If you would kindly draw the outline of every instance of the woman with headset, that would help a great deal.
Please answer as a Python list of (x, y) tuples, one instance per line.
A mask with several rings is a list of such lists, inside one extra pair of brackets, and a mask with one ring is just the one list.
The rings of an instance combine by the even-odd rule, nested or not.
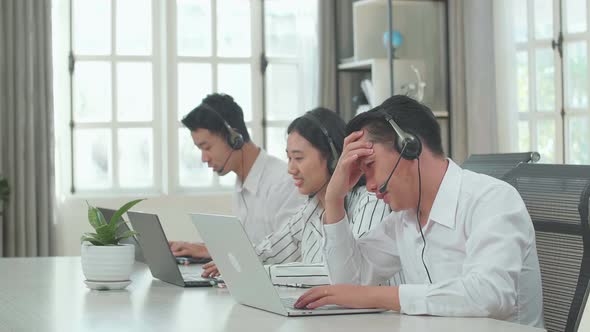
[[(307, 195), (308, 199), (303, 208), (278, 230), (264, 238), (255, 248), (263, 264), (280, 264), (292, 262), (301, 262), (305, 264), (323, 264), (324, 258), (322, 247), (323, 234), (322, 219), (324, 212), (326, 189), (342, 151), (345, 134), (345, 122), (333, 111), (323, 108), (317, 108), (292, 121), (287, 130), (288, 136), (287, 142), (288, 172), (293, 178), (300, 194)], [(362, 180), (357, 182), (352, 191), (347, 196), (344, 208), (348, 211), (350, 228), (355, 237), (360, 237), (377, 225), (390, 211), (389, 207), (373, 194), (368, 192)], [(207, 270), (207, 266), (204, 276), (217, 276), (216, 269)]]

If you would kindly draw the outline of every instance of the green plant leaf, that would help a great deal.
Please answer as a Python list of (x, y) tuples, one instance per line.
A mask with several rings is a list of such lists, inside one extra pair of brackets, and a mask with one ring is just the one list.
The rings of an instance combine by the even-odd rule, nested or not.
[(110, 224), (111, 223), (118, 221), (122, 216), (125, 213), (131, 208), (138, 203), (146, 199), (144, 198), (140, 199), (139, 199), (128, 202), (117, 210), (110, 220)]
[(137, 199), (127, 203), (117, 210), (109, 222), (107, 222), (101, 211), (97, 208), (87, 203), (88, 207), (88, 219), (91, 226), (95, 229), (96, 233), (84, 233), (81, 238), (81, 241), (88, 241), (95, 245), (100, 245), (104, 246), (111, 245), (117, 245), (120, 240), (124, 239), (137, 234), (135, 231), (126, 231), (121, 234), (117, 234), (120, 226), (126, 222), (122, 219), (122, 215), (135, 205), (145, 199)]
[(137, 232), (130, 230), (128, 230), (119, 235), (116, 239), (116, 241), (117, 243), (122, 240), (138, 234)]
[(93, 233), (84, 233), (81, 237), (81, 243), (84, 243), (82, 242), (87, 241), (93, 244), (94, 245), (101, 246), (105, 244), (97, 237), (97, 234)]
[(89, 205), (88, 206), (88, 218), (89, 222), (94, 229), (96, 229), (102, 225), (106, 225), (106, 220), (100, 211), (100, 210), (93, 206)]
[(100, 225), (96, 230), (97, 232), (97, 238), (105, 245), (115, 245), (117, 244), (116, 239), (116, 227), (114, 230), (111, 224)]

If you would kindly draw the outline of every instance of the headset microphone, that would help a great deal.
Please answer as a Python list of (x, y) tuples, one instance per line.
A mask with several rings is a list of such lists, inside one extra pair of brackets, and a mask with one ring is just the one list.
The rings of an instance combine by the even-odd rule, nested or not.
[(233, 152), (237, 150), (232, 149), (230, 153), (228, 155), (220, 169), (214, 171), (217, 172), (215, 173), (222, 174), (227, 163), (229, 159), (233, 153)]
[(404, 152), (407, 146), (407, 144), (404, 144), (404, 145), (394, 167), (384, 183), (379, 187), (379, 191), (382, 195), (383, 194), (387, 192), (387, 186), (393, 174), (397, 168), (402, 158)]

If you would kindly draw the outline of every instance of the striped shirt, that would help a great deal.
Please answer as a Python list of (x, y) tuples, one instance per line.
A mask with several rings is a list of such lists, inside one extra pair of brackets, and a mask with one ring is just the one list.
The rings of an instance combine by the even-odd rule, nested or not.
[[(314, 197), (309, 199), (301, 210), (277, 231), (265, 237), (255, 248), (260, 260), (265, 264), (282, 264), (292, 262), (302, 262), (306, 264), (325, 262), (322, 248), (324, 235), (323, 236), (322, 217), (324, 210), (318, 199)], [(382, 201), (377, 199), (375, 195), (369, 192), (364, 186), (353, 189), (346, 197), (346, 210), (352, 232), (357, 239), (376, 226), (391, 212), (389, 206)]]

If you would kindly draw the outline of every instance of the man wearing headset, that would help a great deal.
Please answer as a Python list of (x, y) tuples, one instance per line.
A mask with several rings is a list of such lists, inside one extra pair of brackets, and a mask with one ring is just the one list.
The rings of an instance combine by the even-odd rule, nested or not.
[[(324, 251), (332, 285), (314, 288), (300, 297), (295, 307), (312, 309), (328, 304), (359, 308), (383, 308), (413, 315), (459, 316), (489, 317), (543, 328), (541, 278), (532, 223), (522, 199), (513, 187), (502, 181), (462, 169), (443, 155), (439, 126), (431, 110), (409, 97), (393, 96), (377, 108), (357, 116), (348, 125), (343, 152), (327, 189), (324, 222), (325, 239)], [(350, 233), (342, 201), (352, 184), (364, 173), (367, 181), (367, 189), (374, 192), (394, 210), (379, 226), (357, 241)], [(374, 286), (389, 278), (403, 267), (406, 283), (399, 286)]]
[[(227, 94), (211, 94), (202, 100), (202, 103), (184, 117), (181, 122), (190, 130), (192, 139), (201, 152), (202, 162), (207, 163), (220, 177), (232, 172), (237, 175), (233, 200), (233, 212), (241, 221), (251, 241), (257, 244), (267, 235), (279, 229), (288, 218), (298, 212), (304, 201), (304, 197), (299, 194), (288, 173), (286, 163), (268, 154), (251, 141), (243, 117), (242, 108)], [(180, 241), (171, 241), (170, 246), (174, 256), (190, 256), (198, 258), (210, 258), (209, 253), (203, 243), (191, 243)]]

